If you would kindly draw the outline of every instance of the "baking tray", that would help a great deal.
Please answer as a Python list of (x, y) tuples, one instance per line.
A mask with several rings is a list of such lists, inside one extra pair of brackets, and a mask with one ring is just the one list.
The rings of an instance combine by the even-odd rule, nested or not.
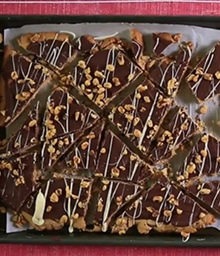
[[(52, 244), (75, 245), (94, 245), (141, 246), (157, 246), (167, 247), (171, 246), (180, 247), (220, 247), (220, 232), (212, 228), (209, 228), (191, 236), (189, 240), (185, 243), (182, 240), (181, 236), (177, 234), (164, 234), (152, 233), (149, 235), (142, 236), (137, 234), (135, 230), (134, 230), (123, 236), (106, 234), (87, 233), (79, 232), (72, 234), (68, 234), (64, 231), (48, 232), (26, 231), (8, 234), (5, 233), (5, 215), (0, 213), (0, 243), (33, 244)], [(29, 24), (58, 23), (66, 23), (99, 22), (103, 23), (112, 22), (147, 23), (175, 24), (192, 25), (220, 29), (220, 16), (172, 16), (75, 16), (61, 15), (57, 16), (25, 15), (8, 15), (0, 16), (0, 33), (6, 28), (18, 27)]]

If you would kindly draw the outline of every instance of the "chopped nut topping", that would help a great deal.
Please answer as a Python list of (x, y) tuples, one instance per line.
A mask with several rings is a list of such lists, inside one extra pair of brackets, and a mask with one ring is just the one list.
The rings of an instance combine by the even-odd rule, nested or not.
[(218, 71), (215, 73), (215, 77), (219, 80), (220, 80), (220, 71)]
[(211, 190), (206, 188), (202, 188), (199, 192), (201, 194), (210, 194)]
[(123, 155), (127, 155), (128, 153), (127, 149), (126, 148), (123, 152)]
[(78, 204), (79, 208), (85, 208), (85, 204), (84, 203), (80, 201)]
[(37, 121), (35, 120), (33, 120), (29, 122), (28, 126), (31, 127), (35, 126), (37, 123)]
[(107, 185), (111, 182), (109, 180), (105, 179), (103, 179), (102, 182), (103, 184)]
[(134, 155), (131, 155), (130, 158), (131, 161), (133, 161), (137, 159), (138, 158)]
[(73, 162), (75, 167), (78, 167), (78, 165), (81, 161), (81, 160), (78, 156), (74, 156), (73, 158)]
[(80, 187), (83, 188), (88, 188), (90, 186), (90, 182), (88, 181), (83, 180), (82, 182), (81, 180)]
[(114, 65), (110, 64), (109, 63), (106, 67), (107, 70), (111, 72), (113, 72), (115, 69)]
[(123, 54), (118, 54), (118, 56), (117, 60), (120, 66), (121, 64), (121, 66), (124, 65), (125, 62)]
[(120, 170), (118, 168), (114, 167), (111, 169), (111, 176), (114, 177), (119, 177), (120, 173)]
[(119, 169), (123, 171), (125, 171), (127, 169), (123, 166), (119, 166)]
[(169, 217), (172, 216), (172, 212), (169, 210), (164, 210), (163, 214), (164, 214), (165, 217)]
[(103, 86), (105, 86), (103, 87), (109, 89), (112, 88), (112, 84), (108, 82), (105, 82)]
[(204, 73), (203, 76), (205, 80), (211, 81), (213, 77), (213, 74)]
[(99, 85), (99, 80), (96, 78), (94, 78), (92, 82), (93, 85), (95, 86)]
[(89, 143), (88, 142), (84, 142), (81, 144), (81, 148), (82, 150), (86, 150), (88, 147)]
[(59, 222), (62, 224), (64, 224), (68, 222), (68, 217), (65, 215), (64, 215), (60, 218)]
[(81, 68), (84, 69), (86, 69), (86, 65), (85, 61), (81, 60), (80, 59), (77, 65)]
[(112, 81), (116, 87), (121, 85), (121, 83), (119, 79), (120, 78), (114, 77), (113, 76)]
[(135, 126), (139, 123), (140, 119), (139, 117), (135, 117), (133, 121), (134, 126)]
[(47, 205), (46, 212), (50, 212), (52, 210), (52, 206), (49, 205), (48, 207)]
[(34, 69), (39, 70), (43, 67), (39, 64), (36, 64), (34, 67)]
[(18, 75), (16, 71), (12, 71), (11, 73), (11, 77), (13, 80), (17, 80), (18, 79)]
[(199, 75), (190, 74), (187, 78), (187, 82), (193, 81), (194, 83), (198, 81), (199, 77)]
[(134, 74), (129, 74), (128, 79), (128, 81), (130, 81), (134, 78)]
[(137, 129), (135, 129), (134, 132), (134, 136), (138, 138), (140, 138), (142, 135), (141, 131)]
[(178, 215), (181, 215), (183, 211), (184, 210), (182, 210), (178, 208), (176, 208), (176, 211)]
[(203, 143), (207, 143), (208, 141), (208, 135), (203, 135), (205, 136), (202, 136), (201, 140)]
[(205, 150), (201, 150), (200, 153), (203, 157), (206, 157), (207, 155), (207, 151)]
[(192, 162), (188, 164), (186, 168), (186, 172), (188, 172), (190, 174), (194, 173), (196, 169), (196, 165)]
[(76, 213), (72, 216), (74, 220), (75, 219), (78, 219), (79, 218), (79, 214), (77, 213)]
[(99, 200), (97, 206), (97, 210), (98, 212), (102, 212), (103, 210), (104, 205), (103, 204), (101, 200)]
[(56, 189), (55, 193), (59, 196), (62, 195), (62, 189), (58, 188), (60, 189)]
[(139, 92), (143, 92), (147, 90), (148, 88), (148, 86), (146, 85), (142, 85), (142, 84), (138, 86), (137, 91)]
[(205, 213), (201, 212), (199, 216), (200, 219), (202, 219), (207, 215)]
[(200, 107), (199, 112), (202, 114), (206, 114), (208, 109), (208, 106), (204, 105)]
[(55, 203), (59, 202), (59, 198), (55, 192), (51, 194), (53, 195), (50, 196), (50, 202)]
[(125, 113), (125, 109), (121, 106), (120, 107), (119, 105), (118, 110), (121, 114)]
[(135, 97), (138, 99), (142, 99), (140, 98), (142, 97), (140, 93), (136, 93)]
[(96, 72), (94, 73), (95, 77), (101, 78), (105, 78), (105, 76), (102, 72), (98, 71), (94, 71)]
[(145, 208), (147, 209), (146, 210), (151, 213), (155, 212), (154, 211), (154, 208), (149, 206)]
[(167, 86), (168, 91), (168, 95), (171, 95), (172, 94), (172, 90), (176, 88), (177, 84), (178, 84), (176, 78), (173, 78), (169, 80)]
[(198, 75), (203, 75), (204, 73), (204, 71), (202, 67), (198, 67), (196, 70), (195, 74)]
[(100, 151), (101, 154), (105, 154), (106, 153), (106, 149), (104, 148), (103, 147)]
[(161, 196), (154, 196), (153, 198), (153, 202), (162, 202), (163, 201), (163, 197)]

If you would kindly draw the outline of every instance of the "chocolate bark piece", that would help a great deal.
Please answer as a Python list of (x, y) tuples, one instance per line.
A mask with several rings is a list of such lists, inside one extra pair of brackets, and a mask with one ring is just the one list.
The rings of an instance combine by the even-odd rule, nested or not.
[(168, 98), (159, 92), (149, 81), (145, 80), (143, 84), (139, 85), (132, 94), (125, 98), (120, 104), (113, 108), (108, 118), (117, 126), (120, 131), (130, 139), (133, 144), (146, 154), (148, 152), (150, 144), (156, 135), (161, 124), (168, 110), (172, 104), (172, 99)]
[(65, 173), (72, 172), (76, 170), (90, 170), (93, 174), (97, 167), (97, 161), (98, 155), (100, 151), (100, 145), (102, 142), (103, 138), (104, 124), (100, 125), (98, 125), (89, 132), (89, 134), (84, 136), (81, 141), (72, 144), (68, 151), (70, 153), (67, 153), (63, 154), (62, 158), (58, 163), (58, 168), (63, 170)]
[(148, 61), (147, 68), (146, 68), (149, 74), (149, 77), (152, 82), (163, 92), (168, 96), (173, 97), (175, 96), (178, 90), (179, 86), (180, 83), (188, 67), (189, 61), (191, 60), (192, 52), (192, 48), (193, 48), (191, 43), (184, 43), (184, 42), (180, 44), (178, 52), (173, 54), (169, 56), (165, 56), (160, 58), (152, 58), (154, 59)]
[(62, 69), (69, 60), (75, 58), (77, 54), (76, 48), (70, 43), (71, 39), (71, 35), (66, 33), (52, 32), (46, 32), (42, 33), (30, 33), (23, 35), (17, 40), (19, 45), (27, 51), (34, 54), (57, 68)]
[(39, 185), (38, 179), (39, 179), (40, 172), (38, 169), (37, 162), (39, 159), (36, 152), (31, 153), (25, 156), (13, 159), (7, 160), (2, 160), (0, 164), (0, 199), (5, 206), (15, 211), (19, 210), (27, 200), (28, 198)]
[(98, 197), (96, 208), (93, 221), (94, 229), (94, 231), (101, 231), (106, 232), (108, 229), (109, 225), (113, 218), (115, 213), (126, 203), (143, 190), (143, 187), (139, 185), (131, 183), (124, 183), (120, 181), (109, 180), (107, 179), (103, 179), (101, 183), (100, 190)]
[(141, 74), (140, 68), (136, 65), (120, 50), (113, 46), (108, 49), (102, 49), (91, 55), (85, 60), (80, 60), (77, 65), (72, 72), (76, 86), (80, 89), (79, 90), (100, 107), (102, 108), (106, 105), (118, 94), (132, 82)]
[(160, 33), (154, 33), (152, 34), (153, 40), (153, 53), (157, 55), (161, 55), (165, 49), (166, 49), (173, 44), (179, 43), (181, 39), (182, 34), (171, 34), (167, 32), (162, 32)]
[(204, 228), (209, 225), (214, 223), (215, 219), (213, 215), (209, 213), (193, 200), (173, 185), (169, 183), (165, 178), (156, 183), (153, 187), (143, 193), (139, 199), (135, 201), (129, 209), (125, 210), (123, 214), (119, 216), (112, 228), (113, 233), (117, 232), (122, 234), (126, 232), (132, 225), (136, 224), (139, 233), (144, 234), (148, 234), (152, 228), (160, 232), (175, 232), (180, 233), (185, 238), (189, 237), (191, 233), (195, 233), (199, 229)]
[(47, 183), (42, 186), (35, 195), (32, 195), (26, 205), (20, 211), (24, 218), (37, 230), (57, 230), (67, 226), (70, 233), (73, 233), (74, 228), (82, 230), (86, 228), (85, 218), (91, 194), (91, 189), (93, 181), (89, 179), (85, 178), (75, 177), (62, 177), (62, 175), (54, 173), (54, 177), (46, 182)]
[(69, 93), (67, 89), (61, 87), (56, 89), (49, 97), (47, 103), (47, 108), (45, 112), (43, 133), (42, 134), (41, 139), (43, 142), (41, 153), (42, 161), (41, 166), (42, 170), (48, 167), (52, 167), (56, 163), (57, 159), (61, 157), (71, 145), (73, 145), (79, 138), (83, 136), (86, 129), (92, 127), (97, 120), (97, 116), (89, 109), (79, 102), (71, 95)]
[[(36, 94), (39, 88), (48, 82), (52, 73), (48, 71), (48, 69), (38, 64), (31, 61), (27, 58), (12, 50), (6, 46), (5, 51), (2, 76), (2, 96), (4, 100), (4, 106), (1, 106), (1, 111), (0, 115), (1, 125), (7, 125), (13, 121), (17, 116), (21, 114), (24, 108), (28, 105), (31, 100)], [(7, 103), (10, 102), (10, 104)]]
[(158, 162), (166, 160), (172, 157), (178, 147), (188, 140), (199, 131), (198, 125), (192, 120), (183, 107), (176, 107), (171, 110), (164, 119), (164, 121), (161, 125), (160, 129), (157, 136), (153, 142), (152, 141), (149, 157), (153, 162)]
[(220, 167), (219, 156), (220, 158), (220, 145), (219, 140), (214, 137), (210, 135), (205, 133), (201, 137), (195, 145), (193, 146), (188, 155), (185, 159), (182, 166), (180, 168), (176, 173), (177, 174), (177, 178), (179, 182), (184, 181), (188, 181), (196, 177), (209, 176), (218, 174)]
[(188, 76), (187, 81), (193, 93), (196, 97), (199, 102), (201, 101), (205, 101), (211, 98), (220, 93), (220, 85), (219, 81), (220, 77), (220, 68), (218, 60), (219, 60), (220, 54), (220, 43), (217, 43), (213, 48), (209, 50), (205, 56), (202, 59)]
[(177, 180), (186, 191), (191, 194), (195, 197), (201, 200), (207, 205), (214, 209), (216, 212), (220, 213), (219, 203), (220, 203), (219, 187), (220, 151), (220, 145), (219, 140), (212, 136), (207, 134), (203, 134), (199, 141), (195, 144), (184, 161), (183, 164), (177, 172)]
[(44, 117), (44, 126), (43, 133), (41, 137), (43, 141), (45, 141), (72, 133), (74, 134), (81, 133), (88, 127), (93, 124), (97, 117), (92, 110), (85, 107), (84, 105), (77, 101), (75, 97), (69, 93), (68, 89), (64, 87), (57, 87), (48, 98), (47, 105)]
[(95, 173), (96, 176), (100, 176), (108, 178), (118, 179), (126, 181), (138, 182), (142, 180), (142, 178), (147, 177), (151, 174), (151, 170), (146, 167), (144, 163), (140, 160), (138, 156), (131, 152), (128, 147), (117, 138), (112, 132), (107, 130), (103, 138), (97, 160), (97, 165)]
[(32, 149), (39, 144), (39, 139), (41, 132), (41, 122), (39, 110), (40, 110), (40, 102), (38, 101), (36, 105), (32, 111), (31, 110), (25, 122), (21, 128), (16, 134), (9, 138), (9, 139), (6, 144), (0, 151), (0, 158), (9, 158), (15, 156), (22, 155), (26, 153), (30, 150)]

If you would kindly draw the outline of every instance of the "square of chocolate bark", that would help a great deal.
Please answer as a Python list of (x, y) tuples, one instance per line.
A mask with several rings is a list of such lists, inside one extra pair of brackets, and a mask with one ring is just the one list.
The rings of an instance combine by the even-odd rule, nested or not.
[(192, 56), (192, 44), (182, 42), (179, 47), (179, 51), (170, 55), (161, 57), (155, 57), (149, 60), (146, 69), (148, 71), (150, 80), (163, 92), (168, 96), (173, 97), (175, 96), (179, 88), (180, 83), (187, 69)]
[(38, 155), (35, 151), (30, 154), (12, 159), (1, 160), (0, 165), (0, 199), (5, 206), (15, 211), (17, 211), (25, 204), (29, 197), (36, 189), (39, 185), (39, 181), (40, 172), (37, 165), (39, 160)]
[(93, 219), (94, 231), (101, 231), (105, 232), (108, 230), (109, 226), (118, 210), (130, 201), (142, 191), (143, 187), (137, 184), (129, 183), (124, 183), (120, 181), (105, 179), (104, 178), (101, 182), (100, 190), (98, 195)]
[(149, 157), (154, 163), (162, 161), (165, 161), (173, 156), (178, 147), (188, 140), (199, 131), (199, 127), (196, 122), (194, 122), (183, 107), (177, 106), (170, 110), (170, 111), (164, 119), (161, 125), (158, 133), (155, 139), (151, 144), (151, 148), (150, 152)]
[(156, 89), (155, 86), (146, 79), (143, 83), (136, 87), (135, 91), (131, 93), (128, 97), (124, 98), (121, 103), (114, 107), (109, 115), (109, 119), (113, 122), (122, 133), (128, 137), (133, 144), (139, 148), (142, 152), (146, 154), (148, 152), (150, 144), (156, 135), (163, 120), (166, 114), (171, 107), (173, 100), (165, 96)]
[(187, 239), (191, 233), (195, 233), (199, 229), (204, 228), (210, 224), (214, 223), (215, 219), (213, 215), (209, 213), (193, 200), (176, 187), (164, 179), (159, 181), (149, 189), (142, 194), (133, 204), (121, 214), (112, 226), (112, 232), (116, 233), (124, 234), (128, 229), (134, 225), (136, 225), (139, 233), (144, 234), (148, 234), (153, 229), (159, 232), (174, 232), (181, 233), (181, 235)]
[(62, 175), (54, 173), (54, 176), (43, 185), (41, 187), (36, 193), (29, 198), (28, 202), (24, 205), (20, 211), (21, 215), (26, 219), (31, 226), (38, 230), (56, 230), (61, 229), (65, 226), (68, 226), (68, 230), (71, 234), (73, 232), (74, 228), (84, 230), (86, 226), (85, 219), (91, 194), (91, 189), (93, 181), (89, 179), (85, 178), (75, 177), (63, 177)]
[(95, 172), (95, 176), (100, 176), (112, 179), (117, 179), (125, 181), (139, 182), (143, 179), (146, 178), (152, 174), (151, 169), (134, 153), (117, 137), (110, 131), (106, 130), (102, 141), (100, 145), (100, 150), (97, 156), (97, 164)]
[(28, 116), (22, 126), (15, 134), (11, 136), (4, 146), (0, 150), (0, 156), (2, 159), (22, 155), (33, 149), (35, 146), (39, 145), (40, 136), (41, 132), (41, 120), (39, 110), (40, 112), (40, 102), (38, 101), (33, 110), (29, 112)]
[(26, 57), (21, 55), (8, 47), (5, 48), (4, 60), (2, 69), (1, 90), (1, 96), (3, 100), (2, 108), (0, 113), (0, 117), (1, 125), (7, 125), (12, 122), (21, 114), (23, 110), (37, 94), (39, 88), (46, 86), (46, 84), (50, 82), (52, 73), (48, 69), (37, 63), (32, 62), (31, 60)]
[(71, 42), (73, 36), (67, 33), (57, 32), (43, 32), (41, 33), (30, 33), (23, 35), (17, 40), (20, 47), (24, 48), (27, 51), (46, 61), (48, 63), (56, 67), (57, 68), (62, 69), (65, 65), (68, 62), (76, 57), (78, 51)]
[(219, 63), (220, 53), (220, 43), (217, 43), (214, 47), (207, 52), (207, 53), (191, 72), (186, 79), (193, 93), (199, 102), (208, 100), (209, 99), (220, 93), (220, 67)]

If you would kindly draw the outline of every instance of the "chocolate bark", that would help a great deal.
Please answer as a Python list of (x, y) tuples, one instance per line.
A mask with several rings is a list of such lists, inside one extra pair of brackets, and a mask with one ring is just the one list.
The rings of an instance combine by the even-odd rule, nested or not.
[(161, 125), (158, 135), (155, 140), (151, 145), (151, 151), (148, 157), (154, 162), (162, 161), (169, 159), (174, 154), (176, 149), (185, 142), (197, 132), (199, 131), (198, 125), (191, 119), (187, 113), (184, 108), (176, 107), (170, 111), (164, 119), (164, 121)]
[(91, 195), (90, 195), (92, 183), (93, 181), (85, 178), (69, 177), (63, 177), (59, 174), (54, 174), (54, 177), (48, 181), (44, 186), (42, 186), (36, 195), (30, 197), (30, 198), (26, 205), (20, 211), (26, 219), (35, 229), (40, 230), (62, 229), (66, 224), (70, 233), (73, 232), (74, 228), (79, 229), (85, 229), (86, 224), (84, 219), (87, 212), (88, 204)]
[(179, 51), (176, 53), (169, 56), (165, 56), (161, 58), (154, 58), (148, 62), (147, 66), (147, 70), (149, 74), (150, 80), (163, 92), (168, 96), (173, 97), (175, 96), (178, 90), (181, 81), (188, 67), (189, 61), (191, 60), (192, 54), (192, 47), (191, 43), (182, 43), (179, 47)]
[(134, 145), (138, 147), (143, 153), (147, 153), (149, 149), (150, 144), (156, 135), (165, 115), (168, 111), (172, 104), (172, 99), (167, 98), (156, 89), (149, 81), (145, 80), (145, 82), (137, 87), (133, 93), (123, 100), (120, 104), (113, 108), (109, 116), (110, 120), (118, 127), (120, 131), (128, 137)]
[[(1, 124), (6, 125), (14, 120), (17, 116), (21, 114), (23, 109), (25, 108), (31, 99), (36, 93), (41, 86), (49, 80), (51, 74), (48, 69), (40, 65), (31, 61), (27, 58), (10, 49), (9, 47), (6, 47), (5, 52), (3, 68), (2, 77), (2, 86), (4, 90), (3, 94), (5, 105), (2, 109), (0, 114), (1, 116)], [(10, 102), (10, 104), (7, 103)]]
[(203, 228), (211, 224), (215, 221), (214, 216), (210, 214), (189, 197), (184, 194), (173, 185), (169, 184), (166, 179), (163, 179), (158, 182), (151, 188), (147, 191), (145, 191), (139, 199), (134, 202), (133, 206), (126, 210), (124, 212), (116, 221), (112, 228), (112, 232), (125, 233), (129, 227), (130, 227), (136, 223), (139, 233), (146, 234), (152, 229), (154, 229), (160, 232), (175, 232), (180, 233), (184, 237), (188, 237), (191, 233), (195, 233), (199, 229)]
[(21, 36), (18, 40), (18, 44), (22, 47), (29, 52), (34, 54), (44, 60), (48, 63), (60, 69), (62, 69), (65, 65), (70, 59), (74, 59), (77, 54), (77, 50), (75, 48), (70, 42), (71, 38), (70, 34), (62, 33), (49, 32), (45, 33), (38, 33), (32, 34), (32, 33)]
[(21, 128), (16, 134), (12, 136), (6, 144), (1, 150), (0, 158), (7, 158), (12, 157), (16, 155), (22, 155), (26, 153), (34, 147), (38, 145), (40, 139), (39, 137), (41, 133), (41, 121), (39, 113), (40, 107), (40, 102), (37, 102), (36, 106), (34, 108), (29, 114), (25, 122)]
[(96, 211), (95, 211), (93, 223), (95, 226), (94, 230), (97, 231), (101, 231), (106, 232), (108, 229), (109, 224), (112, 220), (112, 218), (117, 211), (121, 207), (139, 193), (143, 190), (143, 187), (130, 183), (125, 183), (118, 181), (112, 181), (107, 179), (103, 179), (101, 184), (100, 191), (97, 202), (96, 207)]
[(2, 202), (6, 207), (11, 209), (15, 211), (19, 210), (27, 200), (30, 195), (34, 192), (39, 185), (38, 179), (39, 179), (40, 172), (38, 169), (37, 163), (39, 160), (37, 153), (33, 152), (33, 153), (25, 156), (14, 159), (6, 160), (2, 160), (0, 164), (0, 198)]
[(220, 75), (220, 68), (218, 60), (219, 60), (220, 54), (220, 43), (217, 43), (202, 59), (188, 76), (187, 81), (193, 93), (196, 97), (198, 101), (205, 101), (211, 98), (220, 93), (220, 81), (219, 83)]

